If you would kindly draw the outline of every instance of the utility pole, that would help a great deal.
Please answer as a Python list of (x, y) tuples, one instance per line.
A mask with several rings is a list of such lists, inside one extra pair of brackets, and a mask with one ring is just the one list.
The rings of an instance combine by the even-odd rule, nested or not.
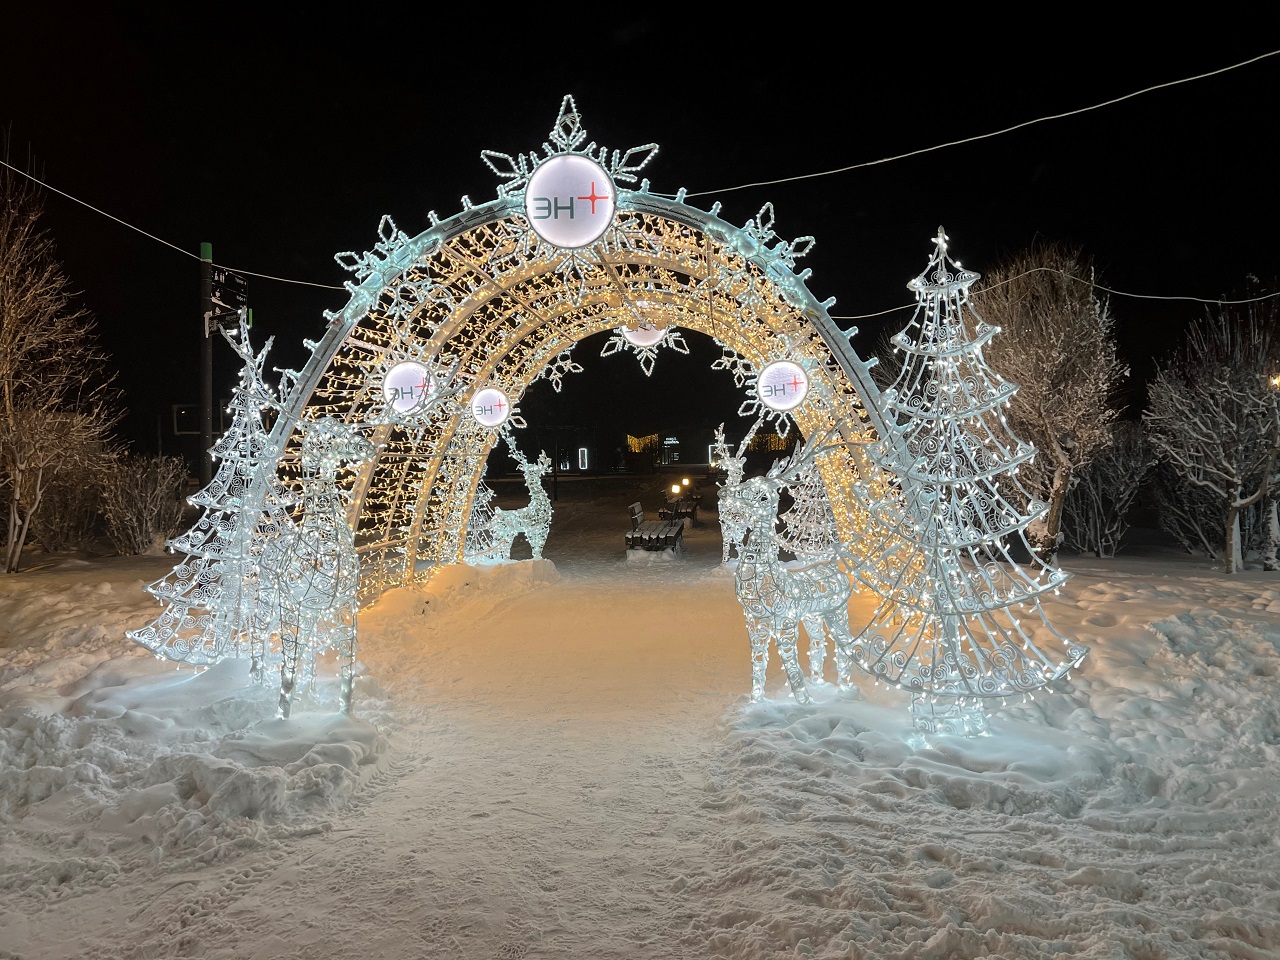
[[(223, 268), (214, 268), (211, 243), (201, 243), (201, 304), (202, 326), (201, 373), (201, 449), (200, 468), (202, 485), (207, 486), (212, 479), (213, 469), (213, 411), (214, 397), (213, 374), (213, 333), (222, 329), (223, 324), (247, 308), (247, 285), (244, 276)], [(248, 310), (248, 325), (252, 327), (252, 310)]]
[(201, 393), (200, 474), (201, 487), (206, 487), (212, 481), (213, 411), (213, 342), (211, 334), (214, 323), (214, 314), (212, 280), (212, 244), (202, 242), (200, 247), (201, 307)]

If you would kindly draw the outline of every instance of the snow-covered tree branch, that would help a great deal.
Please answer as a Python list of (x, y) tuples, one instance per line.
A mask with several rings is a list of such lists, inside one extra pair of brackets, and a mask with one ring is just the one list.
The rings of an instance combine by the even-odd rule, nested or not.
[(1052, 561), (1061, 540), (1062, 513), (1073, 475), (1110, 443), (1112, 425), (1117, 416), (1116, 395), (1129, 369), (1117, 356), (1113, 320), (1106, 301), (1098, 297), (1093, 286), (1094, 268), (1081, 251), (1050, 243), (1038, 243), (987, 272), (983, 283), (973, 291), (972, 300), (977, 313), (1003, 332), (984, 346), (988, 362), (1020, 387), (1006, 414), (1012, 430), (1037, 448), (1037, 457), (1019, 474), (1025, 489), (1050, 507), (1043, 517), (1027, 529), (1028, 540), (1041, 556)]
[(1280, 391), (1273, 379), (1280, 373), (1280, 305), (1273, 299), (1238, 305), (1226, 305), (1191, 324), (1184, 348), (1159, 370), (1149, 389), (1150, 405), (1144, 416), (1156, 453), (1189, 483), (1208, 492), (1218, 504), (1226, 527), (1221, 539), (1225, 571), (1232, 574), (1243, 568), (1240, 512), (1263, 499), (1277, 484), (1276, 468), (1280, 447)]
[(1062, 526), (1065, 543), (1073, 549), (1103, 557), (1114, 556), (1129, 526), (1128, 513), (1141, 486), (1154, 464), (1152, 449), (1139, 422), (1126, 421), (1114, 425), (1111, 443), (1096, 454), (1088, 464), (1076, 470), (1064, 505)]
[(82, 465), (104, 452), (110, 430), (118, 417), (105, 372), (105, 356), (94, 342), (92, 321), (86, 311), (74, 306), (69, 282), (55, 258), (52, 240), (38, 227), (42, 206), (34, 189), (7, 168), (0, 168), (0, 481), (8, 501), (5, 572), (16, 572), (31, 523), (49, 486), (63, 470)]

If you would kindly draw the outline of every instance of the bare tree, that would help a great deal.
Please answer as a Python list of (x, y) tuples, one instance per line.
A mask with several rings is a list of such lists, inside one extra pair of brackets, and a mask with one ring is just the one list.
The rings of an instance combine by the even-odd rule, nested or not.
[(43, 207), (33, 186), (7, 167), (0, 167), (0, 485), (8, 502), (4, 572), (17, 572), (30, 526), (50, 485), (62, 472), (105, 454), (111, 428), (119, 418), (106, 370), (106, 357), (94, 340), (92, 320), (86, 310), (75, 306), (68, 280), (54, 257), (53, 241), (38, 226)]
[(1129, 369), (1118, 357), (1109, 305), (1095, 293), (1093, 264), (1079, 250), (1040, 241), (988, 271), (971, 298), (978, 315), (1001, 332), (984, 346), (989, 366), (1020, 387), (1005, 415), (1013, 432), (1037, 447), (1037, 458), (1024, 466), (1019, 478), (1029, 493), (1048, 504), (1048, 512), (1026, 531), (1029, 543), (1046, 561), (1054, 562), (1061, 539), (1062, 513), (1073, 475), (1110, 442), (1112, 425), (1118, 415), (1117, 393)]
[(1125, 421), (1114, 425), (1111, 443), (1096, 454), (1091, 462), (1074, 472), (1074, 481), (1064, 504), (1062, 525), (1065, 543), (1071, 548), (1100, 557), (1113, 557), (1129, 527), (1128, 513), (1141, 486), (1154, 464), (1154, 454), (1140, 422)]
[(1278, 517), (1276, 492), (1274, 489), (1257, 503), (1243, 511), (1241, 516), (1242, 530), (1242, 541), (1246, 557), (1255, 556), (1261, 561), (1264, 570), (1270, 571), (1280, 570), (1280, 560), (1277, 556), (1277, 551), (1280, 546), (1280, 517)]
[(1191, 483), (1174, 469), (1168, 462), (1160, 461), (1155, 466), (1150, 475), (1150, 490), (1156, 511), (1159, 528), (1174, 537), (1186, 552), (1193, 555), (1201, 552), (1210, 559), (1219, 560), (1222, 549), (1223, 512), (1222, 501), (1205, 488)]
[(1276, 468), (1280, 447), (1280, 392), (1274, 380), (1280, 371), (1280, 301), (1272, 299), (1225, 306), (1192, 323), (1184, 348), (1159, 370), (1149, 388), (1150, 405), (1144, 416), (1156, 452), (1186, 481), (1208, 492), (1216, 502), (1225, 526), (1220, 539), (1225, 572), (1235, 573), (1244, 567), (1240, 512), (1264, 499), (1277, 485)]

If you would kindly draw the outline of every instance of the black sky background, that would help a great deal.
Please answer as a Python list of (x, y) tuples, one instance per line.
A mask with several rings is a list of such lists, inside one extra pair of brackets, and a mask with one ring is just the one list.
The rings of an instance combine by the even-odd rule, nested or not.
[[(316, 7), (186, 6), (161, 12), (104, 4), (92, 10), (54, 4), (8, 14), (10, 51), (0, 62), (0, 118), (11, 140), (10, 161), (26, 168), (30, 155), (47, 183), (193, 254), (210, 241), (218, 265), (336, 287), (349, 277), (332, 257), (371, 248), (383, 213), (411, 236), (460, 209), (463, 193), (478, 203), (494, 198), (497, 184), (479, 151), (534, 152), (546, 138), (564, 95), (573, 94), (590, 139), (614, 149), (657, 141), (661, 152), (645, 172), (657, 193), (687, 188), (696, 207), (722, 202), (722, 218), (741, 225), (772, 201), (780, 237), (815, 236), (809, 288), (839, 319), (910, 304), (905, 284), (926, 265), (939, 224), (950, 234), (952, 254), (979, 273), (1038, 238), (1076, 245), (1094, 260), (1100, 282), (1124, 292), (1162, 296), (1227, 296), (1253, 274), (1268, 282), (1278, 275), (1280, 56), (1072, 117), (841, 174), (703, 195), (741, 184), (796, 177), (972, 137), (1248, 60), (1280, 48), (1280, 14), (1213, 12), (1200, 20), (1123, 26), (1075, 15), (1052, 18), (1038, 10), (998, 20), (970, 14), (839, 10), (785, 20), (732, 7), (692, 18), (679, 8), (530, 7), (509, 14), (424, 7), (409, 13), (352, 6), (333, 16)], [(129, 413), (121, 432), (142, 451), (173, 443), (165, 430), (170, 404), (199, 400), (199, 262), (56, 194), (48, 194), (44, 222), (116, 365)], [(683, 393), (689, 382), (705, 384), (706, 402), (731, 414), (739, 399), (706, 365), (717, 352), (691, 333), (692, 359), (663, 355), (650, 382), (630, 355), (598, 360), (585, 343), (573, 353), (589, 370), (544, 406), (531, 392), (524, 407), (544, 419), (587, 418), (646, 433), (700, 402)], [(300, 365), (303, 339), (323, 334), (323, 310), (342, 306), (344, 292), (248, 277), (257, 337), (275, 336), (274, 366)], [(1120, 346), (1134, 369), (1132, 400), (1201, 305), (1112, 296)], [(906, 324), (908, 310), (857, 324), (859, 353), (876, 354), (880, 333)], [(221, 394), (234, 382), (233, 356), (219, 344), (217, 378)]]

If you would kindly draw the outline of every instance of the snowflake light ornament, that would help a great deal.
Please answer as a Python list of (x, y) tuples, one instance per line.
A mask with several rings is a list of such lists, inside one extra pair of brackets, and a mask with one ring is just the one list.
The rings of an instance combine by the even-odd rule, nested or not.
[[(379, 239), (371, 250), (361, 254), (350, 251), (342, 252), (335, 255), (335, 261), (362, 281), (374, 273), (381, 273), (388, 263), (393, 264), (402, 259), (407, 266), (408, 259), (400, 255), (409, 243), (409, 237), (398, 228), (394, 220), (388, 215), (383, 215), (378, 230)], [(347, 286), (350, 290), (352, 286), (348, 280)]]
[(511, 388), (498, 381), (490, 381), (478, 386), (468, 399), (469, 415), (466, 419), (476, 431), (509, 438), (511, 428), (523, 429), (528, 425), (519, 412), (518, 400), (513, 395)]
[[(775, 217), (772, 203), (766, 203), (753, 219), (743, 225), (743, 234), (758, 245), (757, 250), (743, 250), (744, 254), (755, 257), (767, 266), (777, 265), (790, 271), (794, 268), (796, 260), (808, 254), (813, 248), (816, 241), (812, 236), (802, 236), (789, 241), (782, 240), (774, 229)], [(811, 272), (806, 270), (799, 277), (806, 280)]]
[(722, 344), (722, 356), (711, 364), (711, 370), (726, 370), (733, 378), (735, 386), (740, 389), (744, 388), (753, 380), (755, 373), (755, 368), (748, 360), (729, 347)]
[(624, 153), (614, 150), (611, 156), (609, 150), (593, 141), (584, 148), (580, 146), (588, 138), (572, 96), (566, 95), (562, 101), (556, 122), (542, 148), (542, 157), (535, 152), (512, 155), (487, 149), (481, 151), (481, 158), (491, 170), (506, 182), (499, 187), (499, 195), (508, 195), (523, 190), (537, 167), (552, 157), (568, 154), (578, 154), (592, 159), (607, 170), (614, 181), (633, 183), (637, 181), (637, 175), (658, 153), (658, 145), (653, 143), (631, 148)]
[(543, 368), (535, 379), (544, 379), (548, 381), (556, 393), (561, 392), (563, 378), (566, 374), (581, 373), (584, 368), (571, 359), (572, 346), (560, 352), (553, 361), (549, 363)]
[(646, 322), (642, 322), (633, 327), (625, 326), (616, 330), (601, 349), (600, 357), (606, 357), (622, 352), (635, 352), (645, 376), (651, 376), (655, 366), (658, 350), (665, 348), (685, 355), (689, 355), (689, 349), (681, 332), (673, 326), (659, 327)]
[(417, 349), (411, 352), (401, 350), (388, 353), (377, 366), (367, 386), (380, 394), (383, 405), (381, 414), (376, 418), (376, 423), (419, 428), (430, 420), (439, 419), (452, 413), (452, 405), (447, 402), (459, 393), (461, 386), (456, 380), (459, 362), (443, 363), (437, 355), (427, 352), (426, 345), (419, 344)]
[(498, 189), (499, 197), (524, 195), (525, 215), (512, 221), (523, 233), (503, 257), (541, 258), (554, 262), (553, 272), (561, 277), (569, 300), (576, 305), (583, 301), (594, 277), (606, 269), (594, 251), (595, 245), (629, 246), (633, 218), (624, 216), (624, 229), (619, 230), (616, 183), (636, 183), (638, 173), (657, 155), (658, 144), (650, 143), (620, 152), (589, 142), (572, 96), (564, 96), (556, 122), (539, 152), (512, 154), (483, 149), (480, 159), (505, 182)]
[(748, 398), (739, 406), (738, 414), (743, 417), (754, 417), (766, 422), (772, 422), (778, 436), (786, 438), (793, 420), (791, 413), (810, 398), (813, 381), (811, 361), (798, 356), (796, 358), (780, 357), (765, 364), (752, 378), (748, 385)]

